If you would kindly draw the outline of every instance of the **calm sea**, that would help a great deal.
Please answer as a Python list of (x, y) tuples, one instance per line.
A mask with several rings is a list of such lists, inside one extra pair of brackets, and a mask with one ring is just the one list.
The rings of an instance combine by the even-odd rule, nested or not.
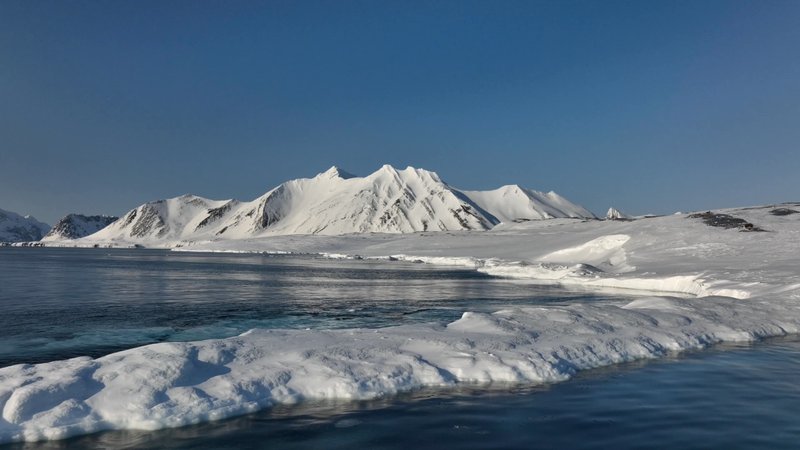
[[(598, 296), (492, 278), (474, 271), (401, 262), (330, 260), (307, 256), (275, 256), (248, 254), (204, 254), (146, 250), (0, 248), (0, 366), (49, 361), (82, 355), (97, 356), (153, 342), (191, 340), (234, 336), (252, 328), (336, 328), (377, 327), (406, 323), (456, 320), (463, 311), (494, 311), (508, 305), (583, 302), (629, 302), (620, 296)], [(375, 402), (318, 403), (279, 408), (231, 420), (159, 432), (108, 432), (57, 442), (12, 445), (8, 448), (560, 448), (797, 448), (800, 437), (800, 382), (800, 340), (784, 339), (748, 346), (724, 347), (661, 361), (626, 365), (583, 373), (571, 381), (546, 387), (496, 386), (456, 391), (427, 391)]]

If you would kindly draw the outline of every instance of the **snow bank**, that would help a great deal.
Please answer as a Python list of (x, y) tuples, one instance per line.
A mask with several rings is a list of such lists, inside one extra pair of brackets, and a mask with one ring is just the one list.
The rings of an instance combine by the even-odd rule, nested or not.
[(800, 309), (797, 303), (782, 300), (740, 301), (723, 297), (696, 299), (649, 297), (621, 306), (587, 304), (517, 308), (488, 314), (465, 312), (461, 319), (443, 326), (434, 324), (377, 329), (357, 329), (328, 331), (253, 330), (235, 338), (184, 343), (162, 343), (136, 348), (96, 359), (80, 358), (35, 365), (18, 365), (0, 369), (0, 442), (53, 439), (110, 429), (152, 429), (175, 427), (248, 413), (277, 404), (289, 404), (311, 399), (371, 399), (423, 387), (452, 386), (461, 383), (545, 383), (565, 380), (580, 370), (644, 358), (653, 358), (677, 351), (700, 348), (722, 341), (745, 341), (800, 331)]

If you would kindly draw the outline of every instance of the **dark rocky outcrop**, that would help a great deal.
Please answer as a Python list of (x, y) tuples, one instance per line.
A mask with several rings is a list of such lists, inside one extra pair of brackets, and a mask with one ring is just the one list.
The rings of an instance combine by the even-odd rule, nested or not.
[(119, 219), (115, 216), (99, 215), (88, 216), (81, 214), (69, 214), (57, 222), (44, 238), (45, 240), (56, 239), (78, 239), (92, 234), (104, 228)]
[(800, 213), (796, 210), (788, 208), (777, 208), (770, 211), (770, 214), (777, 216), (785, 216)]
[(743, 219), (732, 216), (728, 214), (714, 213), (710, 211), (702, 213), (696, 213), (686, 216), (691, 219), (702, 219), (705, 224), (713, 227), (717, 227), (727, 229), (738, 229), (745, 232), (756, 231), (766, 231)]

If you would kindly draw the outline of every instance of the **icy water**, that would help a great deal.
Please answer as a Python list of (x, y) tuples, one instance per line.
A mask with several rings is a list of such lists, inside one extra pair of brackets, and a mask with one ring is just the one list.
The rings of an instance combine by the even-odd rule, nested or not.
[[(456, 391), (425, 391), (373, 402), (315, 403), (274, 409), (234, 419), (178, 429), (149, 432), (129, 431), (105, 432), (64, 441), (0, 446), (4, 449), (121, 448), (443, 448), (797, 448), (800, 441), (800, 382), (800, 340), (793, 338), (764, 342), (749, 346), (726, 346), (673, 358), (588, 371), (567, 382), (544, 387), (494, 386)], [(329, 260), (292, 256), (192, 254), (143, 250), (0, 248), (0, 366), (25, 362), (40, 362), (80, 355), (99, 356), (114, 351), (153, 342), (231, 336), (254, 327), (291, 328), (333, 328), (376, 327), (400, 323), (455, 320), (464, 310), (493, 311), (509, 304), (565, 302), (624, 302), (630, 299), (569, 292), (494, 279), (472, 271), (408, 263)]]
[(164, 449), (439, 449), (443, 448), (490, 449), (797, 449), (800, 441), (800, 384), (796, 381), (800, 368), (800, 339), (774, 339), (753, 345), (723, 346), (670, 359), (622, 365), (585, 372), (566, 382), (530, 389), (504, 386), (455, 392), (425, 392), (384, 401), (305, 405), (300, 407), (283, 407), (229, 420), (195, 426), (151, 432), (128, 431), (108, 432), (61, 441), (0, 446), (2, 450), (123, 449), (153, 448)]
[(409, 323), (457, 320), (464, 311), (495, 311), (506, 305), (580, 301), (619, 301), (619, 298), (595, 296), (497, 279), (470, 270), (404, 262), (332, 260), (309, 256), (238, 254), (201, 254), (155, 250), (11, 248), (0, 249), (0, 367), (21, 363), (34, 363), (85, 355), (95, 357), (131, 347), (164, 341), (185, 341), (234, 336), (253, 328), (340, 328), (377, 327)]

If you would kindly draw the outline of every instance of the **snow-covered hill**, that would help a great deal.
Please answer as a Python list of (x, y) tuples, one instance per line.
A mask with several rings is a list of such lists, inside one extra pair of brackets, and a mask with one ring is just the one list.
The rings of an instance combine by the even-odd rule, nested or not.
[(366, 177), (356, 177), (334, 167), (314, 177), (288, 181), (250, 202), (231, 200), (216, 201), (190, 195), (152, 202), (139, 206), (88, 239), (94, 242), (125, 242), (160, 245), (191, 240), (237, 239), (269, 235), (308, 234), (334, 235), (365, 232), (402, 233), (422, 231), (489, 230), (500, 222), (554, 218), (594, 218), (593, 214), (553, 192), (544, 193), (515, 186), (507, 186), (488, 192), (459, 190), (448, 185), (434, 172), (410, 167), (402, 170), (386, 165)]
[(90, 235), (104, 228), (118, 219), (118, 217), (101, 215), (88, 216), (80, 214), (70, 214), (60, 219), (41, 240), (44, 241), (54, 241), (76, 239)]
[(507, 185), (495, 190), (487, 191), (460, 191), (478, 205), (502, 222), (514, 222), (558, 218), (595, 218), (593, 214), (584, 208), (571, 202), (552, 191), (545, 193), (521, 187), (517, 185)]
[(37, 220), (31, 216), (22, 216), (13, 212), (0, 209), (0, 242), (15, 242), (36, 241), (42, 238), (49, 230), (50, 226)]

